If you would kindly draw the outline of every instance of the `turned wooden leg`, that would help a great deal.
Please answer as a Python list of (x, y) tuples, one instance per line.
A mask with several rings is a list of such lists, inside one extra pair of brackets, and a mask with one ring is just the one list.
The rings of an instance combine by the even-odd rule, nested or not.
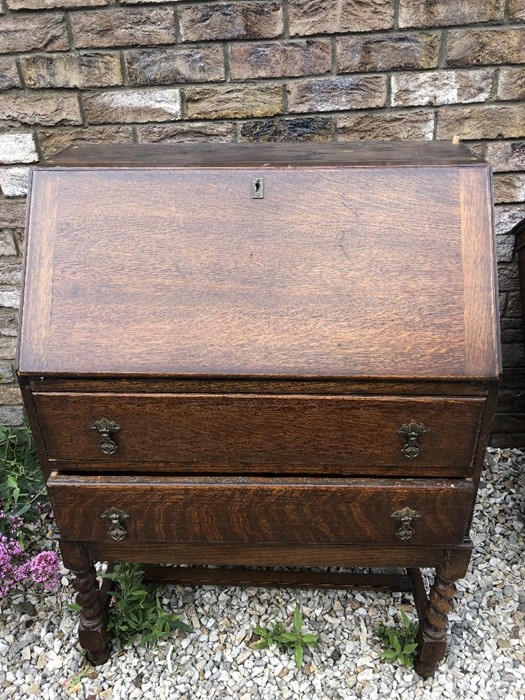
[(416, 670), (424, 679), (434, 675), (439, 662), (444, 658), (447, 646), (448, 615), (452, 610), (454, 597), (457, 591), (455, 581), (464, 576), (470, 559), (471, 548), (457, 551), (447, 551), (430, 590), (425, 608), (424, 619), (421, 621), (417, 637), (418, 647), (414, 666)]
[(87, 651), (88, 660), (94, 665), (104, 664), (108, 659), (110, 654), (106, 624), (106, 610), (101, 598), (98, 582), (93, 564), (84, 546), (80, 543), (61, 541), (60, 546), (65, 566), (70, 569), (75, 576), (73, 586), (77, 593), (76, 602), (81, 608), (79, 616), (79, 640), (81, 647)]

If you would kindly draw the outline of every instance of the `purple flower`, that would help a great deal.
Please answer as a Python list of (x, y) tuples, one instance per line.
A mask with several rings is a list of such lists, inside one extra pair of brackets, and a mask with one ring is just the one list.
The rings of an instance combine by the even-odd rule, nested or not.
[(28, 564), (28, 573), (35, 583), (43, 583), (44, 590), (49, 591), (56, 587), (59, 582), (59, 571), (60, 561), (56, 553), (49, 551), (43, 551), (31, 559)]

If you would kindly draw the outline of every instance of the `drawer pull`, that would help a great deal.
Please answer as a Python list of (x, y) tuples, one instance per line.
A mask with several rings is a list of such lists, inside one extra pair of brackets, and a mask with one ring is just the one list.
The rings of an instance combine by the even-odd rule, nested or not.
[(401, 449), (401, 451), (407, 458), (412, 459), (416, 457), (420, 454), (422, 448), (418, 441), (423, 434), (431, 430), (423, 425), (416, 422), (412, 419), (409, 423), (402, 425), (397, 431), (397, 433), (403, 436), (406, 441), (404, 445)]
[(416, 519), (421, 517), (419, 513), (407, 507), (406, 507), (391, 514), (391, 517), (399, 521), (400, 525), (396, 532), (397, 535), (401, 540), (406, 541), (411, 538), (415, 531), (412, 525)]
[(108, 531), (108, 533), (112, 539), (119, 541), (123, 540), (127, 534), (126, 528), (124, 523), (131, 518), (129, 514), (115, 507), (110, 507), (99, 517), (110, 520), (111, 526)]
[(120, 431), (121, 427), (116, 423), (105, 418), (102, 418), (94, 423), (91, 427), (91, 429), (99, 433), (101, 437), (98, 446), (103, 453), (107, 455), (110, 455), (115, 453), (118, 447), (117, 443), (110, 436)]

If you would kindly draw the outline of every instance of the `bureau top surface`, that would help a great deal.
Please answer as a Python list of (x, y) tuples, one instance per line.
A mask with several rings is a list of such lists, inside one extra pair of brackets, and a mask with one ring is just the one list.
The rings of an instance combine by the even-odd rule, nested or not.
[(223, 144), (159, 144), (72, 146), (38, 167), (65, 167), (69, 168), (102, 167), (130, 168), (171, 167), (241, 167), (245, 166), (254, 167), (276, 166), (293, 167), (325, 167), (329, 166), (346, 167), (393, 167), (423, 165), (449, 165), (466, 166), (483, 162), (475, 154), (461, 144), (440, 141), (404, 143), (400, 142), (373, 143), (315, 143)]
[[(71, 149), (51, 167), (41, 166), (32, 172), (18, 368), (21, 375), (190, 376), (412, 378), (492, 379), (498, 376), (499, 368), (490, 176), (488, 167), (461, 147), (449, 144), (389, 145), (367, 149), (375, 155), (363, 169), (363, 146), (332, 145), (327, 149), (309, 145), (242, 147), (110, 148), (114, 155), (105, 162), (102, 147)], [(264, 198), (254, 198), (254, 180), (263, 179)], [(317, 167), (308, 167), (320, 152), (331, 156)], [(158, 154), (159, 167), (150, 167), (152, 151)]]

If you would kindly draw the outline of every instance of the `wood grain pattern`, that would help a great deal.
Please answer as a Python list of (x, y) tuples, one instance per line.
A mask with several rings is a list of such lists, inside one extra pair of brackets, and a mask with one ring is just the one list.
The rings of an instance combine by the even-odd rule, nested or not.
[[(106, 541), (95, 541), (85, 543), (93, 560), (108, 561), (130, 561), (155, 564), (168, 563), (176, 564), (280, 566), (399, 567), (436, 567), (442, 562), (445, 552), (441, 545), (406, 546), (336, 545), (323, 544), (322, 546), (289, 544), (284, 545), (255, 543), (247, 544), (237, 543), (234, 548), (229, 544), (210, 544), (167, 542), (123, 542)], [(472, 542), (466, 541), (452, 550), (464, 551), (469, 555), (472, 549)]]
[(107, 521), (100, 517), (107, 508), (115, 507), (130, 514), (126, 526), (129, 541), (227, 543), (336, 544), (371, 544), (396, 545), (401, 541), (396, 533), (399, 523), (391, 517), (394, 512), (407, 506), (421, 514), (414, 526), (414, 535), (406, 545), (439, 544), (460, 544), (464, 538), (474, 491), (472, 484), (467, 481), (424, 480), (318, 479), (211, 478), (78, 476), (54, 472), (48, 482), (48, 488), (59, 528), (71, 538), (86, 541), (110, 541)]
[[(172, 467), (221, 467), (227, 470), (241, 466), (248, 472), (260, 466), (274, 471), (282, 466), (315, 469), (323, 473), (323, 466), (340, 466), (340, 472), (354, 468), (366, 471), (370, 466), (395, 467), (392, 471), (404, 475), (425, 475), (425, 467), (438, 467), (437, 474), (463, 475), (469, 473), (484, 406), (483, 398), (387, 397), (348, 397), (288, 395), (277, 396), (241, 394), (216, 395), (35, 393), (34, 398), (42, 428), (46, 436), (46, 446), (49, 459), (95, 461), (98, 468), (115, 469), (121, 461), (137, 461), (166, 462)], [(421, 452), (415, 459), (409, 459), (400, 451), (406, 441), (396, 430), (413, 419), (429, 429), (420, 439)], [(119, 448), (114, 454), (104, 455), (98, 447), (99, 437), (90, 427), (103, 417), (116, 422), (122, 428), (114, 438)]]
[(495, 263), (494, 243), (489, 170), (487, 165), (486, 171), (482, 168), (475, 170), (462, 170), (460, 189), (462, 217), (463, 267), (465, 310), (465, 349), (466, 371), (470, 376), (493, 376), (498, 377), (501, 373), (501, 361), (499, 353), (499, 325)]
[(461, 144), (440, 141), (415, 143), (398, 142), (370, 143), (308, 143), (307, 149), (303, 144), (290, 143), (268, 144), (168, 144), (105, 145), (72, 146), (38, 167), (128, 167), (241, 167), (250, 166), (265, 167), (278, 165), (282, 167), (346, 167), (350, 161), (354, 166), (375, 167), (390, 167), (426, 165), (448, 166), (453, 165), (469, 166), (481, 162), (478, 156)]
[[(51, 293), (38, 282), (53, 275), (50, 321), (29, 333), (23, 330), (40, 312), (39, 304), (25, 304), (18, 371), (42, 374), (282, 376), (459, 378), (467, 376), (463, 277), (462, 214), (459, 204), (459, 168), (416, 168), (368, 171), (365, 179), (359, 169), (300, 171), (273, 168), (265, 171), (265, 199), (251, 200), (251, 180), (255, 170), (164, 170), (42, 171), (34, 183), (33, 200), (46, 210), (57, 197), (61, 203), (51, 234), (43, 220), (41, 235), (57, 236), (53, 261), (43, 261), (43, 271), (28, 257), (28, 281), (37, 297)], [(44, 357), (31, 347), (48, 347)], [(490, 361), (486, 376), (495, 375)]]
[(372, 380), (362, 381), (342, 378), (334, 381), (320, 379), (314, 380), (289, 379), (271, 380), (262, 377), (256, 380), (222, 379), (182, 379), (177, 377), (155, 378), (98, 378), (85, 375), (67, 379), (54, 377), (22, 378), (35, 393), (58, 392), (145, 393), (187, 393), (210, 394), (244, 393), (267, 394), (338, 395), (342, 394), (355, 395), (386, 395), (409, 396), (419, 395), (448, 396), (487, 396), (488, 392), (487, 383), (482, 381), (460, 381), (408, 380), (398, 381)]

